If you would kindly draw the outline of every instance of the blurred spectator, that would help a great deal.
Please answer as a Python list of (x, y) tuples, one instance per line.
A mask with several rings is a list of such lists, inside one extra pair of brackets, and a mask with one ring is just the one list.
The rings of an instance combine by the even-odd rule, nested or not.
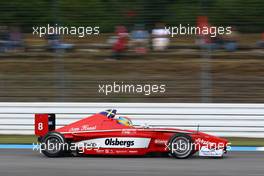
[(8, 27), (6, 26), (0, 26), (0, 52), (6, 52), (8, 50), (9, 46), (9, 40)]
[(261, 35), (261, 40), (257, 42), (257, 46), (261, 48), (264, 48), (264, 31)]
[(196, 41), (197, 44), (203, 49), (209, 50), (210, 51), (214, 50), (219, 49), (222, 41), (221, 40), (219, 37), (220, 36), (212, 37), (210, 33), (208, 34), (201, 34), (199, 35), (197, 40)]
[(0, 26), (0, 52), (5, 52), (15, 50), (23, 47), (24, 46), (21, 32), (20, 31), (19, 27), (10, 27), (9, 30), (7, 26)]
[(232, 33), (227, 35), (217, 35), (216, 37), (212, 37), (210, 34), (206, 35), (204, 35), (200, 36), (199, 43), (199, 44), (201, 47), (201, 48), (209, 50), (215, 50), (223, 48), (224, 49), (229, 52), (233, 52), (237, 50), (238, 44), (238, 33), (235, 29), (235, 27), (232, 27)]
[(157, 23), (155, 29), (152, 30), (152, 46), (154, 51), (163, 51), (168, 48), (169, 42), (169, 34), (167, 30), (165, 29), (165, 25), (162, 23)]
[(131, 39), (132, 39), (131, 43), (132, 47), (135, 51), (136, 53), (141, 54), (145, 54), (147, 51), (149, 40), (149, 35), (148, 31), (144, 29), (144, 25), (140, 24), (136, 24), (138, 25), (135, 25), (134, 29), (131, 34)]
[(225, 35), (221, 37), (223, 45), (223, 46), (226, 51), (233, 52), (237, 50), (238, 37), (238, 33), (235, 27), (232, 27), (231, 29), (232, 33), (227, 35)]
[(9, 49), (13, 50), (16, 49), (22, 48), (24, 45), (22, 37), (22, 34), (19, 27), (12, 27), (10, 28), (9, 41)]
[(59, 35), (55, 34), (48, 34), (47, 36), (48, 48), (49, 50), (54, 51), (65, 50), (69, 50), (73, 48), (73, 44), (69, 44), (65, 43), (62, 42)]
[(116, 37), (117, 38), (113, 41), (112, 52), (113, 50), (113, 55), (112, 55), (114, 59), (120, 59), (122, 56), (124, 52), (125, 50), (126, 52), (128, 40), (128, 34), (127, 30), (125, 26), (117, 26), (115, 31)]
[[(196, 44), (198, 44), (202, 49), (211, 50), (209, 51), (217, 49), (220, 47), (220, 43), (219, 36), (212, 37), (211, 33), (205, 34), (201, 32), (198, 34), (198, 38), (196, 40)], [(201, 29), (205, 28), (209, 29), (210, 28), (210, 24), (207, 16), (198, 16), (197, 19), (197, 27), (199, 27)], [(215, 31), (210, 31), (213, 33), (215, 33)]]

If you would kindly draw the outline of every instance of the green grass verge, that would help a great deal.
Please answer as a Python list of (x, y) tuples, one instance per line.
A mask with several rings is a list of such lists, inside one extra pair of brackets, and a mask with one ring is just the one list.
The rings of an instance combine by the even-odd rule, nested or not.
[(233, 137), (227, 137), (227, 138), (231, 143), (232, 146), (264, 146), (264, 139), (262, 138), (249, 138)]
[[(0, 135), (0, 144), (30, 144), (35, 143), (37, 142), (37, 138), (35, 136), (31, 135)], [(264, 146), (264, 139), (262, 138), (242, 138), (234, 137), (230, 137), (228, 138), (227, 138), (231, 143), (234, 146)]]
[(29, 144), (36, 143), (37, 141), (37, 137), (36, 137), (32, 135), (0, 135), (0, 144)]

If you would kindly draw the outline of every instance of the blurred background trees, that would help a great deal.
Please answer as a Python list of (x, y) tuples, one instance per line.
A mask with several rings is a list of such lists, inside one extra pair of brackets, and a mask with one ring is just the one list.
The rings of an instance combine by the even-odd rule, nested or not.
[(32, 26), (58, 23), (65, 25), (86, 26), (93, 26), (97, 25), (101, 27), (102, 32), (112, 32), (115, 26), (119, 24), (123, 24), (129, 27), (136, 23), (145, 23), (150, 29), (156, 21), (162, 21), (170, 25), (187, 24), (194, 25), (196, 22), (196, 17), (199, 15), (208, 15), (211, 24), (216, 25), (226, 25), (236, 26), (241, 32), (262, 32), (264, 25), (264, 0), (188, 0), (135, 0), (131, 1), (113, 0), (37, 0), (39, 1), (31, 0), (24, 1), (22, 0), (13, 0), (11, 1), (0, 1), (0, 24), (4, 25), (8, 25), (13, 23), (21, 25), (26, 32), (31, 32)]

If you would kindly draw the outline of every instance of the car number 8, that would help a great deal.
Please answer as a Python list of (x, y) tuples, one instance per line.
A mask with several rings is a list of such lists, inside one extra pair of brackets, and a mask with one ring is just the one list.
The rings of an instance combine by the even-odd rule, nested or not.
[(38, 130), (43, 130), (43, 123), (38, 123)]

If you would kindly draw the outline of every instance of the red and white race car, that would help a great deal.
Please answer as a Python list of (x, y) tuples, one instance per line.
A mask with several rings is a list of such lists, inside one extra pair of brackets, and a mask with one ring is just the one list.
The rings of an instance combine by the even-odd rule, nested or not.
[(173, 128), (162, 128), (140, 127), (133, 126), (131, 121), (129, 118), (116, 115), (116, 110), (106, 110), (57, 129), (55, 129), (55, 114), (35, 114), (35, 133), (41, 143), (40, 149), (43, 154), (49, 157), (60, 157), (70, 153), (72, 156), (81, 155), (135, 155), (135, 156), (158, 153), (168, 154), (168, 156), (172, 156), (179, 159), (187, 158), (198, 152), (200, 156), (222, 157), (226, 152), (228, 141), (225, 139), (210, 135), (199, 131), (191, 130), (184, 130)]

